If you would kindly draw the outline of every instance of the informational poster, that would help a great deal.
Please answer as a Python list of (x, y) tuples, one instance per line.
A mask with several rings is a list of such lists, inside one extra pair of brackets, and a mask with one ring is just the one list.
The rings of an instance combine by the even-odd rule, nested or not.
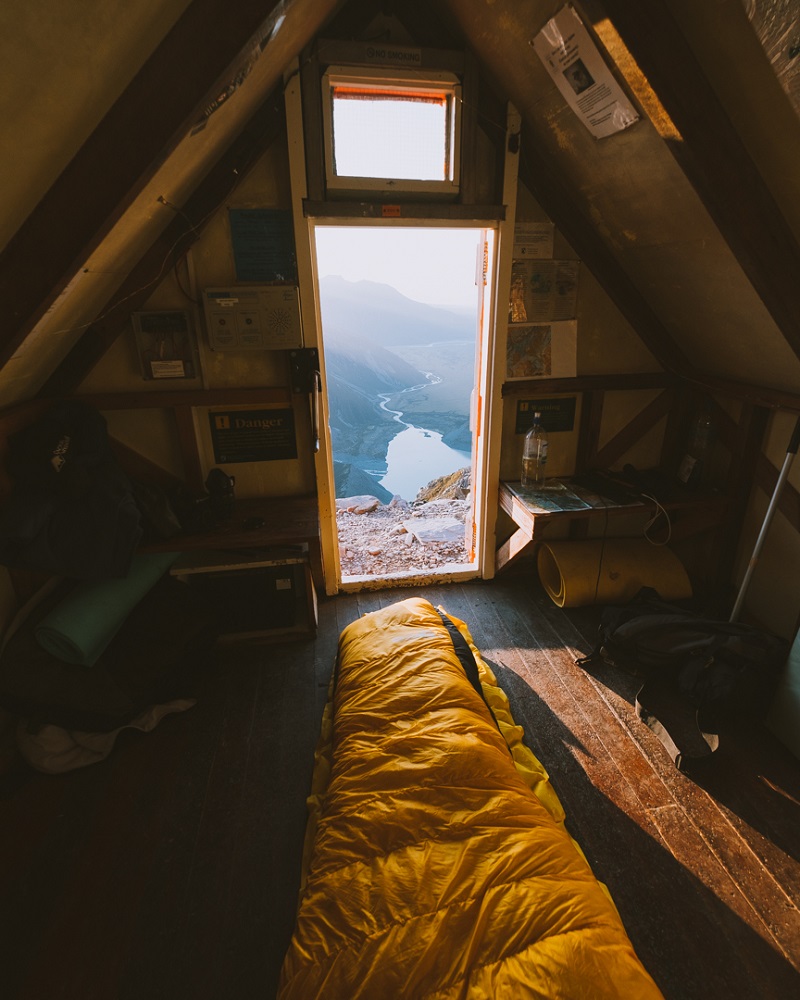
[(514, 232), (513, 259), (553, 259), (555, 225), (550, 222), (535, 223), (518, 223), (515, 227)]
[(533, 46), (558, 88), (574, 112), (596, 138), (602, 138), (627, 128), (638, 120), (639, 115), (617, 82), (572, 5), (566, 5), (555, 17), (550, 20), (533, 40)]
[(292, 409), (263, 409), (254, 410), (212, 411), (209, 416), (215, 462), (223, 464), (291, 459), (298, 457)]
[(575, 260), (558, 261), (546, 260), (513, 259), (512, 267), (508, 322), (512, 324), (566, 320), (575, 318), (577, 309), (578, 278), (580, 262)]
[(575, 377), (576, 371), (577, 322), (573, 321), (518, 326), (509, 325), (507, 333), (507, 380), (517, 380), (543, 378), (560, 378)]
[(229, 219), (232, 245), (237, 282), (259, 283), (284, 281), (297, 284), (297, 273), (292, 216), (290, 210), (264, 209), (229, 209)]

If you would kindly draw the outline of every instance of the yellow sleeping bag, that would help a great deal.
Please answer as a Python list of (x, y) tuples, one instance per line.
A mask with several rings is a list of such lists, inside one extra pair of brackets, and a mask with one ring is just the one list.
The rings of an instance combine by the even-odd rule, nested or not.
[(563, 827), (563, 812), (540, 763), (521, 741), (522, 731), (512, 723), (507, 700), (475, 648), (465, 624), (450, 616), (475, 655), (485, 696), (493, 708), (498, 725), (468, 678), (437, 610), (426, 600), (413, 598), (361, 618), (342, 631), (331, 715), (326, 716), (311, 801), (310, 841), (296, 926), (282, 971), (279, 1000), (372, 1000), (523, 997), (652, 1000), (662, 996), (635, 954), (614, 905)]

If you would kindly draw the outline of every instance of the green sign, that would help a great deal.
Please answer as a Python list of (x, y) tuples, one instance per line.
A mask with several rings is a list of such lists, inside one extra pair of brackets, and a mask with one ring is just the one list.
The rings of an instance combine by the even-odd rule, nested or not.
[(515, 434), (525, 434), (532, 424), (535, 411), (541, 415), (541, 422), (546, 432), (570, 431), (574, 429), (576, 402), (576, 397), (566, 397), (562, 398), (522, 399), (517, 401)]

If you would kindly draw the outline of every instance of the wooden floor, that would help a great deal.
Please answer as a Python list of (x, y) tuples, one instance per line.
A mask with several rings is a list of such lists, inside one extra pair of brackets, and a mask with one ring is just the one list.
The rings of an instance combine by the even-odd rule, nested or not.
[(292, 926), (308, 789), (317, 734), (339, 631), (360, 614), (416, 593), (468, 622), (476, 643), (494, 667), (528, 742), (546, 765), (567, 812), (568, 826), (614, 897), (638, 954), (669, 1000), (775, 1000), (800, 995), (800, 764), (762, 730), (728, 741), (694, 778), (676, 771), (660, 744), (632, 713), (635, 682), (605, 666), (586, 673), (573, 660), (592, 646), (596, 611), (561, 612), (523, 575), (485, 583), (343, 595), (321, 603), (319, 638), (229, 656), (198, 682), (198, 704), (184, 715), (167, 717), (151, 734), (125, 733), (106, 762), (60, 776), (46, 776), (17, 765), (3, 780), (0, 814), (2, 995), (8, 1000), (247, 1000), (272, 997)]

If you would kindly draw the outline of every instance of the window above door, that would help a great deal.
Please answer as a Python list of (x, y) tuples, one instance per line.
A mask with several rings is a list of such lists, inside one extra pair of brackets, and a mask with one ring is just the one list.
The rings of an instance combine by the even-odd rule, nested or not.
[(364, 67), (330, 66), (322, 77), (322, 101), (327, 189), (340, 192), (391, 192), (446, 196), (457, 196), (460, 186), (460, 161), (461, 99), (459, 78), (447, 72), (391, 70)]

